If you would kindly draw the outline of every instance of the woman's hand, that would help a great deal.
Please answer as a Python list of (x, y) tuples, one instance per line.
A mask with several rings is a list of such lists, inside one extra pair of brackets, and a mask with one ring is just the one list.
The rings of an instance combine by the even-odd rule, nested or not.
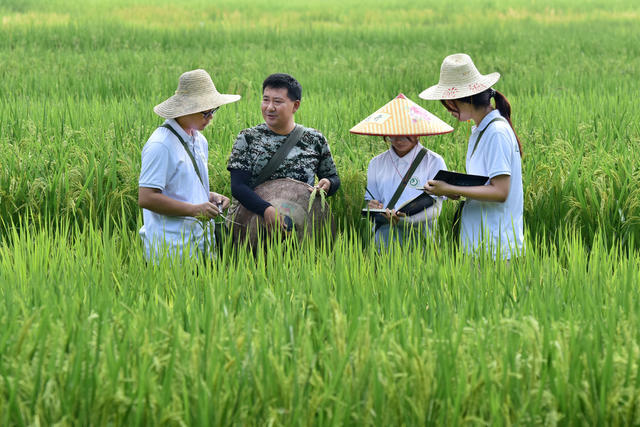
[(376, 200), (370, 200), (367, 205), (369, 209), (381, 209), (383, 208), (383, 204), (380, 202)]
[(491, 202), (496, 202), (500, 203), (505, 202), (509, 194), (510, 188), (510, 175), (499, 175), (490, 179), (490, 181), (487, 185), (473, 186), (456, 186), (448, 184), (444, 181), (430, 180), (424, 186), (425, 191), (429, 194), (439, 196), (445, 196), (454, 200), (462, 196), (469, 199)]
[(402, 212), (399, 212), (394, 209), (393, 210), (387, 209), (386, 208), (386, 212), (382, 214), (385, 218), (389, 221), (390, 225), (395, 225), (399, 222), (401, 218), (406, 216), (406, 214)]
[(455, 187), (449, 184), (444, 181), (436, 180), (428, 180), (424, 186), (424, 190), (430, 195), (439, 196), (445, 196), (454, 199), (459, 198), (460, 195), (455, 191)]

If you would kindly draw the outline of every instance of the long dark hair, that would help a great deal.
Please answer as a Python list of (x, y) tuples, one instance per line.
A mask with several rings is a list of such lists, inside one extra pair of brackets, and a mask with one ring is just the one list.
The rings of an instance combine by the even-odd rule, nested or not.
[[(515, 135), (519, 148), (521, 156), (523, 155), (522, 145), (513, 126), (511, 119), (511, 105), (503, 94), (491, 88), (468, 97), (454, 99), (458, 101), (474, 105), (476, 107), (485, 107), (491, 105), (491, 98), (494, 98), (496, 107), (500, 113), (509, 123)], [(441, 100), (441, 102), (448, 111), (452, 112), (459, 113), (457, 109), (449, 105), (445, 100)]]

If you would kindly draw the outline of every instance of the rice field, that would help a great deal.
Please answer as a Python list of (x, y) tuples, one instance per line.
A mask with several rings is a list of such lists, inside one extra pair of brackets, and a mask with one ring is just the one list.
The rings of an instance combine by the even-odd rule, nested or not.
[[(640, 11), (633, 0), (466, 2), (337, 1), (272, 3), (260, 0), (171, 2), (164, 0), (132, 1), (2, 0), (0, 8), (0, 425), (495, 425), (640, 425), (640, 153), (638, 78), (640, 74)], [(136, 201), (141, 147), (161, 121), (151, 108), (172, 94), (182, 71), (206, 68), (220, 92), (242, 94), (242, 101), (220, 109), (208, 129), (211, 189), (230, 195), (226, 163), (237, 132), (262, 121), (259, 108), (262, 79), (272, 72), (289, 72), (301, 81), (304, 99), (295, 120), (325, 133), (342, 179), (342, 188), (329, 202), (339, 230), (335, 240), (321, 235), (315, 244), (270, 241), (271, 249), (255, 257), (226, 243), (214, 264), (175, 259), (147, 266), (137, 232), (143, 220)], [(442, 58), (455, 51), (469, 53), (482, 73), (497, 71), (503, 76), (496, 86), (512, 103), (514, 124), (522, 142), (527, 255), (512, 264), (460, 255), (448, 228), (456, 205), (446, 202), (433, 241), (377, 254), (367, 225), (360, 218), (368, 161), (387, 147), (379, 138), (350, 135), (348, 129), (401, 92), (457, 128), (452, 134), (421, 139), (424, 145), (442, 155), (450, 169), (463, 171), (469, 124), (455, 122), (439, 103), (419, 100), (417, 94), (437, 81)]]

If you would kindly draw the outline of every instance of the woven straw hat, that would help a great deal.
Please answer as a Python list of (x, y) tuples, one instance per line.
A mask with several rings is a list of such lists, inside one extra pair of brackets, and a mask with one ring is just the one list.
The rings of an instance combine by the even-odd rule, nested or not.
[(460, 53), (447, 56), (442, 63), (441, 68), (439, 82), (437, 85), (430, 87), (419, 94), (420, 98), (428, 100), (443, 100), (464, 98), (484, 91), (496, 83), (500, 79), (500, 74), (496, 72), (486, 75), (480, 74), (470, 57), (465, 54)]
[(169, 119), (183, 116), (194, 113), (213, 109), (222, 105), (238, 101), (242, 97), (239, 95), (221, 94), (217, 91), (213, 82), (210, 76), (205, 70), (199, 69), (183, 73), (179, 79), (178, 87), (174, 95), (154, 107), (154, 112), (164, 118)]
[(435, 135), (448, 133), (453, 131), (454, 129), (446, 123), (409, 99), (402, 93), (352, 128), (350, 129), (350, 133), (365, 135), (394, 136), (412, 136)]

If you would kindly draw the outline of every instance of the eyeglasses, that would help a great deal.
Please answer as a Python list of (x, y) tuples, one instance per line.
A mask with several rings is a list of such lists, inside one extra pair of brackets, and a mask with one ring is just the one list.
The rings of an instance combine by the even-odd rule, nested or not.
[(212, 117), (219, 108), (220, 107), (217, 107), (207, 111), (202, 111), (201, 114), (202, 114), (204, 119), (207, 119)]

